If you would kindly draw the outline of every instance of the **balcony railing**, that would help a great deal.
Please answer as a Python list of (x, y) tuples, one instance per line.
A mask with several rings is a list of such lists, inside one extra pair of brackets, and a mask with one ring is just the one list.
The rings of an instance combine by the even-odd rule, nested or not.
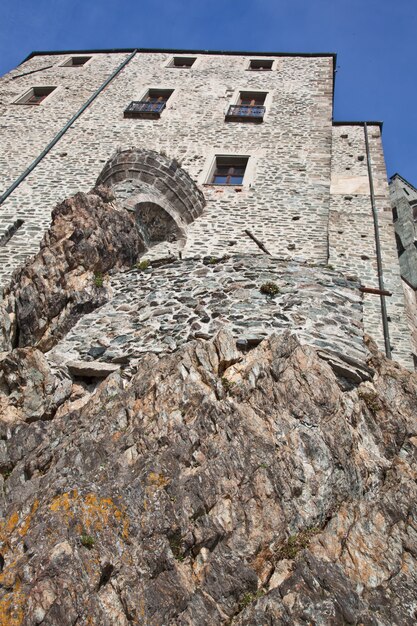
[(264, 117), (265, 111), (265, 106), (259, 105), (230, 105), (226, 115), (226, 121), (239, 121), (262, 122)]
[(129, 105), (124, 112), (124, 118), (159, 118), (161, 113), (166, 106), (166, 102), (162, 101), (160, 102), (138, 101), (132, 101)]

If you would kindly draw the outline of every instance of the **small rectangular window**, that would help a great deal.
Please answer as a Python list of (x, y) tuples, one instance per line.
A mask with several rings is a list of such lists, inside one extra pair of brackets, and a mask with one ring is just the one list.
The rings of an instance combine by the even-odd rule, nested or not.
[(268, 71), (272, 70), (273, 60), (263, 59), (251, 59), (250, 62), (249, 68), (250, 70), (261, 71)]
[(80, 67), (86, 64), (92, 57), (90, 56), (73, 56), (75, 57), (71, 57), (62, 65), (65, 67)]
[(20, 98), (16, 102), (16, 104), (34, 105), (38, 105), (57, 88), (55, 87), (33, 87)]
[(124, 112), (124, 118), (139, 118), (152, 119), (159, 118), (168, 100), (174, 91), (172, 90), (150, 89), (141, 101), (132, 101)]
[(231, 105), (229, 107), (226, 116), (226, 121), (241, 122), (261, 122), (263, 121), (266, 109), (264, 105), (267, 93), (265, 92), (249, 92), (244, 91), (240, 92), (237, 104)]
[(239, 99), (239, 105), (256, 106), (260, 106), (264, 104), (266, 96), (266, 92), (249, 92), (243, 91), (245, 92), (240, 92)]
[(194, 63), (196, 59), (196, 57), (174, 57), (169, 65), (169, 67), (182, 68), (191, 68)]
[(248, 160), (248, 157), (218, 156), (215, 161), (214, 169), (209, 180), (209, 184), (220, 185), (242, 185)]

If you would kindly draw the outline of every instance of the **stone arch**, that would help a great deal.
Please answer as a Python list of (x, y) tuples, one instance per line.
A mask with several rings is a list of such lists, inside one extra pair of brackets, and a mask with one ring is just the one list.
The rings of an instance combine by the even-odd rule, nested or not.
[(169, 212), (164, 209), (159, 202), (148, 201), (139, 201), (135, 206), (136, 221), (146, 247), (151, 247), (165, 241), (171, 242), (185, 239), (185, 232), (180, 228), (178, 224)]
[(205, 204), (204, 196), (197, 186), (185, 170), (181, 168), (177, 161), (155, 151), (138, 149), (131, 149), (118, 152), (108, 161), (97, 180), (97, 185), (104, 185), (116, 189), (116, 197), (124, 193), (117, 193), (117, 187), (121, 191), (123, 183), (130, 182), (130, 194), (126, 191), (124, 200), (126, 204), (131, 204), (134, 195), (143, 194), (152, 195), (155, 203), (160, 205), (174, 220), (178, 225), (182, 224), (187, 225), (193, 222), (203, 211)]

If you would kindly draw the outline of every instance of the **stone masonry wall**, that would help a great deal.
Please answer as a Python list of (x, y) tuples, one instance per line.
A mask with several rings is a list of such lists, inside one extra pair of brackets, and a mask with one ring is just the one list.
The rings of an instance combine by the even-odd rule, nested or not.
[[(36, 169), (2, 206), (0, 228), (6, 229), (19, 218), (25, 220), (23, 225), (5, 247), (0, 248), (0, 263), (4, 282), (25, 256), (36, 251), (42, 233), (49, 224), (51, 210), (54, 204), (79, 190), (86, 191), (93, 186), (104, 165), (117, 148), (144, 148), (165, 152), (169, 158), (176, 158), (195, 181), (200, 183), (205, 167), (215, 154), (244, 154), (252, 157), (256, 175), (251, 187), (225, 189), (211, 186), (203, 186), (207, 204), (204, 214), (190, 229), (183, 255), (221, 254), (232, 245), (235, 252), (261, 253), (242, 230), (250, 228), (273, 254), (287, 258), (295, 257), (313, 262), (325, 262), (327, 253), (326, 231), (328, 215), (332, 98), (332, 57), (278, 57), (274, 71), (258, 72), (246, 70), (250, 57), (202, 54), (191, 69), (166, 68), (171, 55), (167, 53), (139, 53), (87, 110)], [(13, 156), (30, 147), (31, 159), (51, 138), (40, 131), (29, 134), (35, 115), (47, 118), (55, 105), (60, 109), (70, 98), (72, 113), (91, 94), (79, 77), (95, 72), (94, 67), (103, 67), (103, 75), (94, 81), (94, 89), (127, 55), (95, 54), (88, 68), (59, 68), (62, 56), (29, 59), (19, 70), (29, 70), (52, 61), (56, 64), (42, 76), (35, 74), (25, 80), (22, 92), (34, 84), (63, 84), (64, 88), (38, 107), (17, 106), (11, 103), (20, 92), (13, 80), (11, 93), (9, 76), (3, 79), (5, 109), (2, 118), (10, 133), (22, 133), (14, 146), (5, 172), (8, 182), (18, 174), (30, 159)], [(271, 95), (264, 124), (226, 123), (223, 116), (238, 89), (265, 90)], [(175, 89), (160, 120), (124, 119), (123, 112), (130, 102), (141, 98), (147, 89), (157, 87)], [(69, 82), (70, 90), (65, 90), (65, 80)]]
[[(329, 227), (329, 263), (339, 271), (356, 272), (364, 286), (378, 288), (378, 280), (374, 229), (368, 179), (364, 132), (363, 126), (337, 125), (333, 131), (332, 176)], [(391, 297), (386, 297), (391, 345), (393, 358), (412, 368), (411, 341), (406, 319), (404, 297), (401, 281), (392, 220), (392, 214), (379, 126), (371, 125), (368, 130), (381, 244), (385, 288), (393, 293)], [(381, 317), (380, 296), (371, 294), (364, 294), (364, 317), (365, 331), (377, 341), (380, 350), (385, 350)]]
[[(38, 249), (39, 242), (49, 223), (52, 206), (77, 191), (88, 191), (95, 183), (105, 164), (115, 152), (133, 148), (157, 151), (178, 162), (204, 194), (206, 205), (201, 215), (187, 226), (186, 241), (181, 251), (182, 259), (229, 254), (264, 254), (244, 230), (250, 229), (276, 259), (331, 265), (349, 274), (356, 273), (363, 285), (377, 287), (375, 251), (362, 126), (332, 126), (333, 57), (276, 57), (273, 71), (254, 72), (247, 69), (250, 56), (200, 54), (191, 69), (168, 68), (169, 52), (138, 53), (2, 206), (0, 213), (0, 283), (7, 282), (13, 270)], [(3, 166), (4, 186), (12, 182), (80, 106), (126, 57), (126, 53), (97, 53), (85, 68), (64, 68), (60, 65), (67, 57), (58, 54), (32, 58), (14, 71), (13, 75), (54, 63), (52, 68), (14, 80), (8, 74), (0, 84), (1, 122), (14, 145), (4, 144)], [(394, 293), (387, 299), (393, 357), (411, 368), (410, 341), (399, 274), (379, 126), (371, 126), (369, 131), (380, 223), (386, 288)], [(250, 184), (231, 188), (207, 184), (208, 168), (215, 155), (249, 155), (251, 175)], [(225, 122), (225, 112), (240, 90), (259, 90), (268, 92), (266, 117), (262, 124)], [(149, 87), (175, 90), (159, 120), (125, 119), (122, 114), (130, 101), (141, 99)], [(365, 329), (383, 346), (379, 296), (366, 295), (364, 301)], [(13, 101), (33, 85), (59, 85), (59, 89), (39, 107), (15, 105)], [(166, 244), (154, 248), (148, 256), (154, 259), (174, 251)]]
[[(304, 343), (313, 345), (327, 352), (341, 375), (359, 382), (365, 373), (363, 368), (367, 353), (363, 342), (362, 299), (357, 281), (347, 279), (333, 270), (278, 261), (265, 255), (242, 255), (229, 258), (216, 258), (177, 260), (158, 267), (149, 266), (146, 270), (134, 269), (108, 277), (113, 296), (106, 305), (83, 317), (59, 343), (47, 355), (49, 359), (61, 365), (69, 361), (99, 361), (133, 367), (146, 352), (161, 353), (174, 351), (182, 344), (194, 338), (211, 339), (220, 328), (228, 327), (242, 350), (256, 346), (262, 339), (273, 332), (290, 330)], [(271, 284), (277, 288), (277, 293), (264, 293), (265, 285)]]
[(396, 218), (394, 225), (396, 234), (399, 239), (399, 245), (402, 250), (398, 250), (401, 275), (412, 288), (417, 289), (417, 192), (415, 188), (410, 185), (398, 175), (394, 175), (391, 180), (389, 185), (392, 208), (396, 210)]

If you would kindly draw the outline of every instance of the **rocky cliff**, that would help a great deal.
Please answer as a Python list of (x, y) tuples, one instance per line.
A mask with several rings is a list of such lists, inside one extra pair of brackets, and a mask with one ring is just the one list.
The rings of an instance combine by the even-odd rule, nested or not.
[[(261, 342), (239, 349), (232, 327), (220, 323), (211, 339), (189, 339), (169, 352), (144, 352), (131, 369), (123, 364), (90, 363), (90, 369), (61, 366), (46, 355), (81, 315), (111, 299), (111, 287), (96, 284), (98, 273), (130, 265), (141, 254), (141, 241), (127, 229), (125, 244), (105, 259), (118, 241), (118, 229), (127, 227), (107, 200), (96, 193), (76, 201), (92, 207), (88, 214), (67, 203), (67, 221), (59, 238), (51, 237), (64, 218), (60, 208), (39, 255), (15, 276), (5, 298), (4, 348), (0, 362), (0, 449), (1, 491), (0, 626), (231, 625), (342, 625), (387, 626), (417, 623), (417, 376), (384, 359), (368, 340), (368, 359), (356, 378), (335, 362), (334, 354), (300, 340), (292, 328), (272, 330)], [(90, 241), (90, 267), (69, 264), (69, 250), (81, 249)], [(66, 294), (54, 308), (55, 294)], [(72, 289), (71, 277), (77, 275), (77, 289)], [(101, 232), (104, 213), (110, 220)]]

